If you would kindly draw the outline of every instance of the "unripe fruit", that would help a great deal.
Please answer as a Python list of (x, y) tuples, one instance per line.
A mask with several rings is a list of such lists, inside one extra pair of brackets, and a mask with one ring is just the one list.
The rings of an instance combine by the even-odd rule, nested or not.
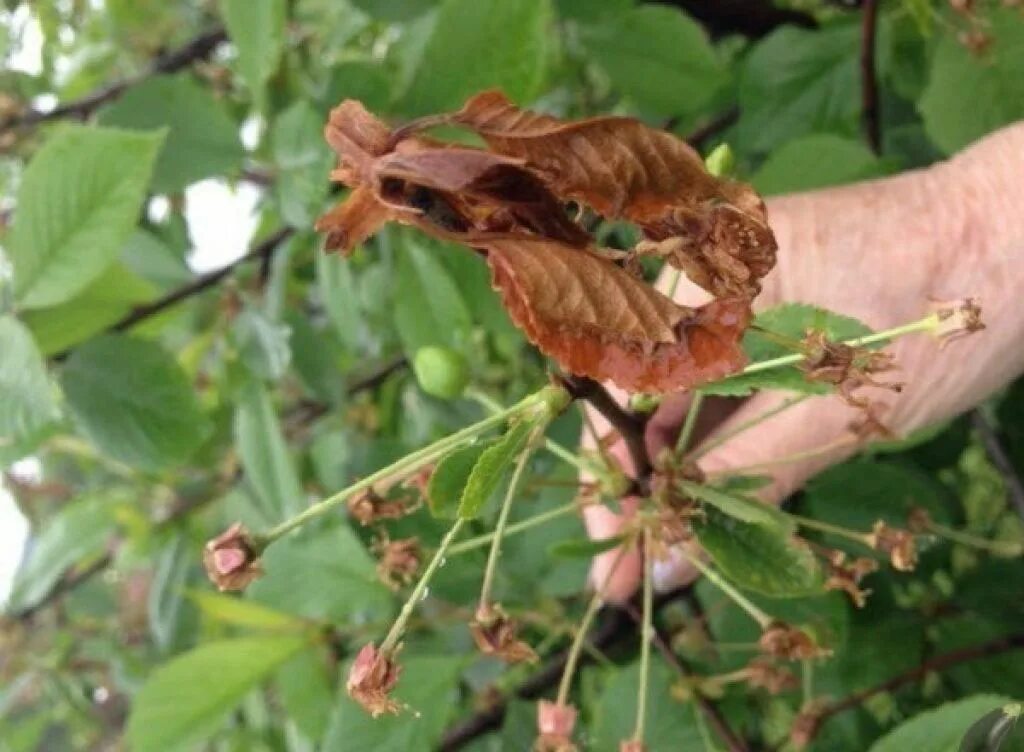
[(414, 371), (421, 388), (430, 395), (444, 399), (453, 399), (461, 395), (468, 383), (469, 373), (465, 359), (458, 353), (448, 348), (433, 346), (419, 348), (415, 355), (413, 365)]

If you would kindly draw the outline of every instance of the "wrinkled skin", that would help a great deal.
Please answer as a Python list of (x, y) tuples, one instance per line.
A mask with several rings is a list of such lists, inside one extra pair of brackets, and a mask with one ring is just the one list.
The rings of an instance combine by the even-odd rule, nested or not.
[[(1020, 299), (1024, 289), (1024, 122), (990, 135), (944, 163), (889, 178), (768, 200), (768, 216), (779, 243), (778, 261), (754, 307), (759, 310), (784, 302), (807, 302), (858, 318), (877, 331), (921, 318), (932, 302), (973, 296), (980, 301), (987, 329), (942, 348), (929, 335), (912, 335), (898, 340), (890, 347), (899, 369), (893, 375), (907, 385), (901, 394), (867, 387), (863, 393), (885, 406), (879, 418), (899, 436), (955, 416), (983, 400), (1024, 372), (1024, 307)], [(701, 466), (708, 471), (759, 464), (827, 445), (850, 433), (846, 428), (858, 414), (834, 395), (809, 399), (731, 439), (701, 459)], [(858, 448), (850, 444), (824, 455), (770, 469), (774, 482), (759, 493), (764, 500), (777, 503), (823, 469), (852, 455)], [(711, 436), (766, 412), (786, 398), (785, 394), (765, 392), (736, 405), (713, 404), (702, 412), (697, 436)], [(618, 553), (610, 551), (594, 560), (592, 582), (607, 583), (606, 597), (615, 602), (627, 599), (638, 586), (642, 565), (636, 552), (627, 553), (609, 580), (609, 569)], [(683, 396), (665, 402), (651, 421), (646, 438), (653, 455), (675, 436), (690, 398)], [(601, 505), (586, 508), (585, 520), (590, 536), (600, 539), (617, 534), (623, 519)], [(692, 580), (694, 571), (679, 558), (655, 563), (656, 585), (663, 590)], [(704, 300), (704, 292), (683, 282), (677, 300), (692, 306)], [(620, 441), (614, 446), (615, 455), (628, 466)], [(635, 500), (625, 500), (623, 510), (635, 509)], [(596, 415), (602, 432), (608, 428)]]

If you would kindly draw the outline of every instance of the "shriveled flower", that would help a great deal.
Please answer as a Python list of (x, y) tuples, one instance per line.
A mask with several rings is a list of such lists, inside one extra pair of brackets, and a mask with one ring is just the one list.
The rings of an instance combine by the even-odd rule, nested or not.
[(511, 664), (536, 661), (538, 657), (534, 650), (524, 641), (517, 639), (518, 624), (509, 617), (499, 604), (486, 604), (477, 609), (474, 621), (470, 625), (470, 631), (479, 649), (485, 654), (499, 658)]
[(400, 704), (389, 696), (396, 685), (402, 668), (388, 656), (382, 655), (373, 644), (369, 643), (361, 648), (350, 670), (346, 685), (349, 696), (375, 718), (385, 714), (397, 714), (401, 708)]
[(750, 687), (764, 689), (773, 695), (798, 687), (798, 681), (795, 675), (785, 667), (765, 658), (755, 658), (746, 666), (747, 682)]
[(248, 530), (240, 523), (234, 523), (225, 532), (206, 543), (203, 553), (203, 563), (210, 580), (222, 591), (242, 591), (252, 582), (262, 576), (263, 571), (259, 558), (259, 548)]
[(796, 716), (790, 729), (790, 742), (796, 750), (802, 750), (809, 746), (817, 734), (821, 721), (821, 705), (817, 702), (812, 702), (805, 705)]
[(633, 739), (635, 740), (624, 740), (620, 742), (620, 752), (646, 752), (647, 748), (642, 741)]
[(828, 576), (824, 586), (828, 590), (837, 590), (846, 592), (858, 608), (863, 608), (871, 591), (859, 589), (859, 584), (866, 575), (878, 570), (878, 562), (874, 559), (863, 557), (859, 557), (848, 562), (846, 554), (842, 551), (834, 550), (828, 553), (827, 562)]
[(767, 655), (778, 658), (792, 660), (800, 660), (824, 656), (829, 653), (818, 645), (810, 634), (800, 628), (780, 622), (773, 622), (763, 632), (759, 642), (760, 650)]
[(944, 347), (952, 342), (984, 329), (985, 325), (981, 318), (982, 311), (980, 305), (974, 298), (965, 298), (960, 300), (948, 301), (933, 301), (933, 309), (938, 320), (938, 325), (934, 328), (933, 333), (940, 341), (940, 347)]
[(872, 532), (868, 537), (869, 544), (873, 549), (889, 555), (892, 566), (899, 571), (911, 571), (915, 568), (917, 561), (917, 552), (914, 536), (909, 531), (890, 527), (884, 521), (880, 520), (875, 523)]
[(830, 341), (823, 332), (811, 331), (803, 341), (805, 358), (800, 367), (808, 380), (835, 385), (841, 397), (850, 404), (857, 407), (867, 407), (870, 402), (852, 393), (858, 388), (865, 385), (889, 389), (898, 392), (902, 390), (902, 384), (876, 381), (873, 374), (889, 371), (895, 367), (892, 354)]
[(560, 704), (541, 699), (538, 703), (537, 712), (537, 721), (538, 737), (534, 745), (534, 752), (576, 752), (577, 748), (571, 740), (578, 713), (577, 709), (573, 706)]
[(909, 511), (907, 519), (907, 524), (909, 531), (915, 534), (923, 534), (931, 532), (933, 525), (933, 521), (928, 511), (922, 507), (916, 506)]
[(387, 499), (371, 487), (356, 494), (348, 500), (347, 505), (350, 515), (363, 526), (387, 519), (398, 519), (409, 513), (413, 508), (405, 503), (405, 499)]
[(385, 536), (376, 540), (373, 545), (373, 550), (378, 556), (377, 572), (381, 580), (389, 587), (396, 590), (403, 586), (411, 583), (415, 578), (421, 563), (421, 547), (418, 539), (414, 537), (392, 541)]

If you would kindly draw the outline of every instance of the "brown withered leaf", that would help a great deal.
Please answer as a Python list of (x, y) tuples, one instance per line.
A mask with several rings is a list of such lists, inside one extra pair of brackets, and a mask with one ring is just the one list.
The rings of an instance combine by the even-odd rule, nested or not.
[(347, 200), (334, 207), (315, 222), (315, 230), (326, 233), (325, 251), (338, 251), (348, 256), (357, 246), (375, 233), (387, 222), (394, 219), (394, 211), (380, 202), (368, 186), (359, 186), (352, 191)]
[(494, 286), (499, 290), (513, 320), (541, 350), (559, 362), (569, 372), (612, 381), (627, 391), (661, 392), (685, 389), (733, 373), (745, 363), (739, 341), (751, 315), (745, 300), (715, 301), (696, 310), (684, 308), (599, 255), (541, 239), (506, 237), (472, 242), (486, 251)]
[(696, 283), (719, 297), (745, 296), (752, 299), (760, 290), (760, 280), (774, 265), (777, 245), (767, 222), (765, 204), (749, 185), (709, 175), (698, 153), (679, 138), (627, 117), (601, 117), (578, 121), (566, 121), (520, 109), (498, 91), (489, 91), (476, 95), (447, 120), (473, 129), (498, 153), (525, 160), (560, 197), (585, 203), (607, 217), (622, 218), (638, 223), (649, 240), (662, 243), (666, 259), (686, 273)]

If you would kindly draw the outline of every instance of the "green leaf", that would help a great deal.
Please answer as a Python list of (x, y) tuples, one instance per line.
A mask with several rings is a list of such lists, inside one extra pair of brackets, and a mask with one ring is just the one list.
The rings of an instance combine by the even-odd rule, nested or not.
[(776, 527), (743, 522), (712, 508), (705, 508), (705, 521), (695, 522), (694, 528), (701, 546), (710, 554), (716, 565), (727, 577), (741, 587), (775, 597), (797, 597), (820, 593), (823, 589), (823, 575), (815, 556), (805, 544), (794, 541), (791, 534)]
[(5, 247), (14, 271), (14, 295), (19, 308), (28, 309), (57, 305), (73, 297), (104, 271), (120, 252), (135, 225), (157, 153), (164, 138), (163, 134), (138, 134), (112, 129), (68, 125), (57, 130), (36, 154), (25, 173), (18, 194), (16, 218)]
[(583, 41), (589, 55), (607, 74), (614, 88), (634, 101), (642, 108), (666, 116), (699, 112), (728, 81), (727, 71), (711, 46), (704, 29), (683, 12), (671, 7), (647, 5), (631, 9), (620, 15), (608, 17), (598, 24), (583, 28)]
[(588, 559), (618, 546), (626, 539), (622, 534), (606, 538), (596, 539), (580, 538), (560, 541), (549, 548), (548, 555), (555, 558), (581, 558)]
[(42, 358), (29, 332), (22, 323), (11, 315), (0, 316), (0, 352), (4, 353), (0, 361), (0, 446), (14, 443), (18, 440), (27, 438), (58, 418), (59, 412)]
[(928, 135), (936, 145), (949, 154), (994, 130), (1024, 117), (1024, 21), (1013, 8), (992, 9), (984, 31), (991, 36), (991, 45), (981, 54), (972, 53), (953, 33), (944, 33), (933, 56), (929, 82), (918, 104)]
[(921, 713), (905, 722), (873, 744), (869, 752), (950, 752), (958, 752), (961, 741), (972, 725), (992, 710), (1012, 702), (1012, 698), (995, 695), (980, 694), (953, 702), (947, 703), (935, 709)]
[(281, 58), (287, 24), (285, 0), (221, 0), (221, 10), (229, 36), (237, 51), (236, 68), (252, 93), (258, 105), (263, 102), (265, 84), (276, 70)]
[(250, 600), (204, 590), (192, 590), (187, 593), (188, 598), (195, 604), (204, 615), (220, 623), (252, 629), (268, 631), (293, 631), (304, 628), (307, 623), (291, 615)]
[(470, 474), (483, 452), (496, 444), (496, 440), (488, 440), (457, 448), (443, 457), (431, 474), (427, 489), (427, 500), (430, 511), (434, 517), (444, 519), (454, 519), (457, 515), (458, 507)]
[(308, 739), (315, 742), (319, 741), (325, 732), (330, 718), (334, 698), (333, 683), (324, 657), (318, 649), (307, 649), (295, 656), (281, 667), (276, 678), (276, 686), (284, 709), (288, 716)]
[(308, 644), (309, 638), (304, 636), (276, 636), (272, 637), (252, 637), (209, 642), (179, 656), (155, 670), (135, 697), (127, 724), (126, 737), (134, 752), (165, 752), (208, 736), (237, 704), (276, 669)]
[(291, 536), (277, 542), (267, 550), (263, 558), (266, 574), (247, 590), (252, 599), (280, 611), (309, 619), (344, 623), (352, 621), (364, 622), (388, 619), (392, 610), (392, 593), (378, 578), (375, 562), (353, 531), (344, 523), (312, 535)]
[(26, 559), (17, 572), (6, 609), (11, 614), (36, 606), (49, 592), (70, 567), (99, 556), (112, 533), (112, 521), (113, 505), (109, 496), (90, 496), (71, 502), (49, 520), (48, 524), (36, 534)]
[[(644, 740), (646, 752), (677, 752), (681, 750), (705, 750), (693, 712), (697, 708), (692, 704), (682, 705), (673, 699), (671, 689), (675, 676), (663, 661), (653, 660), (650, 666)], [(639, 663), (635, 662), (622, 668), (610, 672), (601, 692), (593, 706), (593, 738), (586, 748), (598, 752), (618, 752), (621, 740), (630, 738), (633, 732), (636, 716)]]
[(683, 490), (697, 499), (742, 522), (769, 527), (781, 532), (790, 532), (794, 528), (791, 520), (775, 507), (740, 494), (711, 486), (684, 481), (679, 484)]
[(859, 141), (830, 134), (814, 134), (789, 141), (774, 151), (752, 177), (750, 181), (759, 192), (765, 195), (772, 195), (813, 189), (842, 184), (879, 176), (886, 173), (885, 164), (874, 155), (869, 148)]
[[(324, 100), (328, 107), (333, 107), (345, 99), (354, 99), (360, 101), (371, 112), (385, 111), (389, 108), (394, 78), (381, 63), (361, 60), (340, 62), (331, 69)], [(407, 5), (408, 0), (400, 0)]]
[(538, 94), (545, 76), (551, 43), (550, 38), (551, 11), (547, 0), (445, 0), (440, 7), (434, 24), (401, 102), (401, 111), (411, 116), (458, 108), (469, 95), (488, 88), (501, 88), (513, 101), (528, 102)]
[(249, 306), (234, 321), (232, 327), (232, 339), (239, 352), (242, 361), (251, 372), (264, 379), (275, 380), (281, 378), (287, 370), (291, 360), (291, 351), (289, 343), (291, 331), (288, 325), (274, 321), (258, 309)]
[[(909, 511), (916, 506), (925, 508), (936, 522), (947, 523), (951, 521), (949, 506), (949, 491), (930, 476), (910, 466), (886, 461), (860, 458), (838, 465), (813, 478), (806, 486), (802, 513), (828, 523), (850, 529), (868, 532), (878, 519), (897, 527), (905, 527)], [(826, 543), (843, 545), (839, 539), (826, 538)]]
[(275, 522), (297, 513), (305, 506), (305, 495), (268, 392), (259, 382), (249, 381), (241, 389), (237, 397), (234, 425), (235, 441), (248, 482), (259, 498), (261, 509), (268, 522)]
[(852, 136), (856, 135), (860, 108), (860, 87), (857, 63), (860, 37), (859, 24), (837, 24), (817, 30), (806, 30), (784, 25), (756, 44), (743, 65), (738, 94), (740, 112), (735, 143), (749, 152), (762, 154), (798, 136), (816, 132), (830, 132)]
[(185, 534), (177, 532), (160, 551), (156, 558), (152, 579), (147, 598), (148, 621), (153, 640), (161, 652), (167, 652), (175, 645), (179, 630), (184, 595), (183, 591), (193, 563), (193, 551)]
[(133, 272), (121, 262), (115, 262), (90, 284), (73, 298), (56, 306), (24, 312), (23, 318), (36, 340), (44, 355), (49, 356), (67, 349), (103, 331), (127, 314), (138, 304), (151, 300), (157, 292), (153, 285)]
[(421, 347), (435, 345), (458, 349), (466, 343), (472, 323), (472, 318), (459, 290), (443, 265), (424, 247), (414, 242), (407, 242), (401, 247), (398, 255), (397, 284), (394, 312), (396, 326), (407, 356), (412, 359)]
[(205, 439), (210, 429), (209, 422), (202, 412), (189, 379), (172, 356), (155, 343), (119, 335), (105, 335), (85, 343), (74, 351), (64, 367), (61, 380), (69, 408), (80, 430), (104, 453), (122, 462), (148, 470), (156, 470), (181, 463), (188, 459)]
[(117, 101), (102, 111), (100, 121), (104, 124), (145, 131), (167, 128), (167, 137), (156, 164), (153, 176), (153, 190), (160, 193), (174, 193), (203, 178), (235, 172), (240, 166), (244, 153), (236, 125), (219, 102), (188, 73), (174, 76), (156, 76), (129, 90)]
[(340, 696), (323, 743), (323, 752), (347, 752), (351, 750), (375, 750), (386, 751), (425, 750), (434, 748), (458, 708), (457, 697), (457, 683), (464, 659), (460, 657), (415, 655), (410, 653), (402, 659), (403, 669), (394, 695), (399, 701), (409, 706), (410, 711), (374, 719), (346, 695)]
[[(803, 340), (809, 330), (823, 333), (833, 342), (869, 335), (872, 330), (855, 319), (830, 312), (819, 307), (797, 303), (787, 303), (772, 308), (757, 315), (754, 324), (770, 332), (796, 341)], [(729, 396), (747, 396), (757, 389), (780, 389), (813, 394), (829, 393), (832, 389), (831, 385), (809, 381), (796, 366), (786, 366), (745, 375), (737, 375), (700, 388), (706, 395)], [(778, 344), (752, 328), (744, 334), (743, 348), (751, 364), (790, 354), (795, 351)]]
[(1005, 704), (991, 711), (973, 724), (968, 730), (957, 752), (989, 752), (1005, 750), (1007, 752), (1024, 749), (1024, 727), (1019, 722), (1024, 711), (1024, 706), (1019, 701)]
[(318, 251), (315, 255), (316, 278), (319, 292), (331, 324), (342, 343), (351, 351), (358, 350), (361, 339), (360, 334), (364, 326), (358, 305), (359, 297), (349, 260), (338, 254), (330, 254)]
[(333, 163), (333, 156), (322, 137), (323, 119), (309, 103), (299, 100), (278, 116), (271, 130), (272, 153), (277, 172), (274, 182), (274, 192), (281, 209), (281, 215), (288, 224), (297, 227), (309, 227), (320, 213), (330, 185), (328, 177)]
[(458, 517), (465, 519), (473, 519), (481, 513), (484, 506), (499, 486), (506, 472), (525, 448), (537, 425), (535, 421), (523, 420), (513, 425), (501, 439), (482, 453), (470, 473), (465, 485), (458, 509)]

